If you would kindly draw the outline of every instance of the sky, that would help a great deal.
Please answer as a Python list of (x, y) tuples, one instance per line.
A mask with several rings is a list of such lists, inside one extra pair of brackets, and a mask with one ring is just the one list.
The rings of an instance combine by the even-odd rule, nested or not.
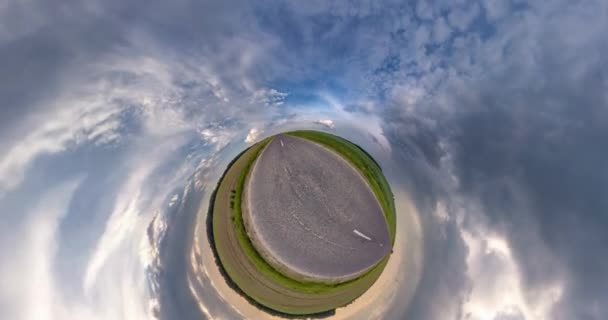
[[(359, 310), (368, 317), (392, 319), (520, 320), (525, 319), (608, 319), (608, 255), (604, 254), (608, 238), (608, 171), (604, 170), (608, 148), (608, 2), (599, 0), (316, 1), (210, 1), (178, 0), (161, 3), (137, 0), (79, 1), (0, 0), (0, 284), (0, 319), (125, 319), (245, 317), (206, 274), (200, 276), (197, 290), (183, 273), (191, 254), (173, 250), (192, 242), (178, 237), (193, 212), (203, 207), (229, 160), (258, 139), (288, 129), (314, 129), (337, 133), (365, 147), (381, 163), (397, 196), (401, 254), (390, 271), (396, 284), (381, 306)], [(214, 263), (205, 259), (205, 271)]]

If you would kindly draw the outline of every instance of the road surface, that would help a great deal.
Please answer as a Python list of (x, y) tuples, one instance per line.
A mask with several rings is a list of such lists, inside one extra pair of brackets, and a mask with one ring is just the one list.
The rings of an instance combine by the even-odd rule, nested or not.
[(254, 246), (271, 265), (287, 275), (298, 279), (334, 283), (353, 279), (368, 270), (388, 254), (391, 249), (389, 234), (384, 214), (373, 192), (361, 174), (338, 154), (318, 144), (304, 139), (286, 135), (277, 135), (266, 147), (255, 162), (246, 186), (243, 216), (247, 230)]

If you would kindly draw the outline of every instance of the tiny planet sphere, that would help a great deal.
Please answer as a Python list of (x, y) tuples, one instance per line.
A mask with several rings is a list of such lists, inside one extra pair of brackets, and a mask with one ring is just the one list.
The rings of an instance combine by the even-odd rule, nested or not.
[(212, 196), (207, 218), (209, 239), (218, 266), (228, 285), (261, 310), (277, 315), (319, 315), (329, 313), (352, 302), (368, 290), (380, 276), (390, 257), (395, 239), (396, 215), (393, 194), (379, 164), (362, 148), (340, 137), (322, 132), (303, 130), (283, 133), (263, 139), (242, 152), (229, 164)]

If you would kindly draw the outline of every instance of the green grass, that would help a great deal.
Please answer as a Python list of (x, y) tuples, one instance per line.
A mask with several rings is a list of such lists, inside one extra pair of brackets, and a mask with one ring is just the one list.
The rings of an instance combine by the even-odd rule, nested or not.
[(366, 152), (358, 146), (344, 139), (334, 135), (322, 132), (303, 130), (299, 131), (288, 132), (287, 134), (316, 142), (332, 149), (342, 156), (351, 163), (363, 174), (380, 203), (386, 218), (387, 223), (392, 242), (394, 244), (396, 228), (396, 209), (394, 203), (394, 197), (389, 185), (378, 163)]

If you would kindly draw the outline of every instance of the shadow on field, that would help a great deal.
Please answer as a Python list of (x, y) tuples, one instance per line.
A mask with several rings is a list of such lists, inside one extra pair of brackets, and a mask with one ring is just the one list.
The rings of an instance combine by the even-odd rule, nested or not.
[(269, 308), (257, 302), (244, 293), (228, 275), (222, 265), (219, 259), (215, 244), (213, 232), (213, 227), (212, 223), (213, 219), (213, 209), (217, 191), (226, 174), (237, 159), (241, 157), (248, 149), (246, 149), (234, 158), (228, 165), (217, 184), (211, 196), (207, 214), (206, 223), (207, 236), (213, 252), (215, 263), (218, 267), (222, 276), (230, 288), (234, 290), (251, 304), (263, 311), (274, 316), (276, 316), (288, 319), (323, 319), (335, 315), (335, 309), (324, 312), (304, 315), (295, 315), (283, 313)]

